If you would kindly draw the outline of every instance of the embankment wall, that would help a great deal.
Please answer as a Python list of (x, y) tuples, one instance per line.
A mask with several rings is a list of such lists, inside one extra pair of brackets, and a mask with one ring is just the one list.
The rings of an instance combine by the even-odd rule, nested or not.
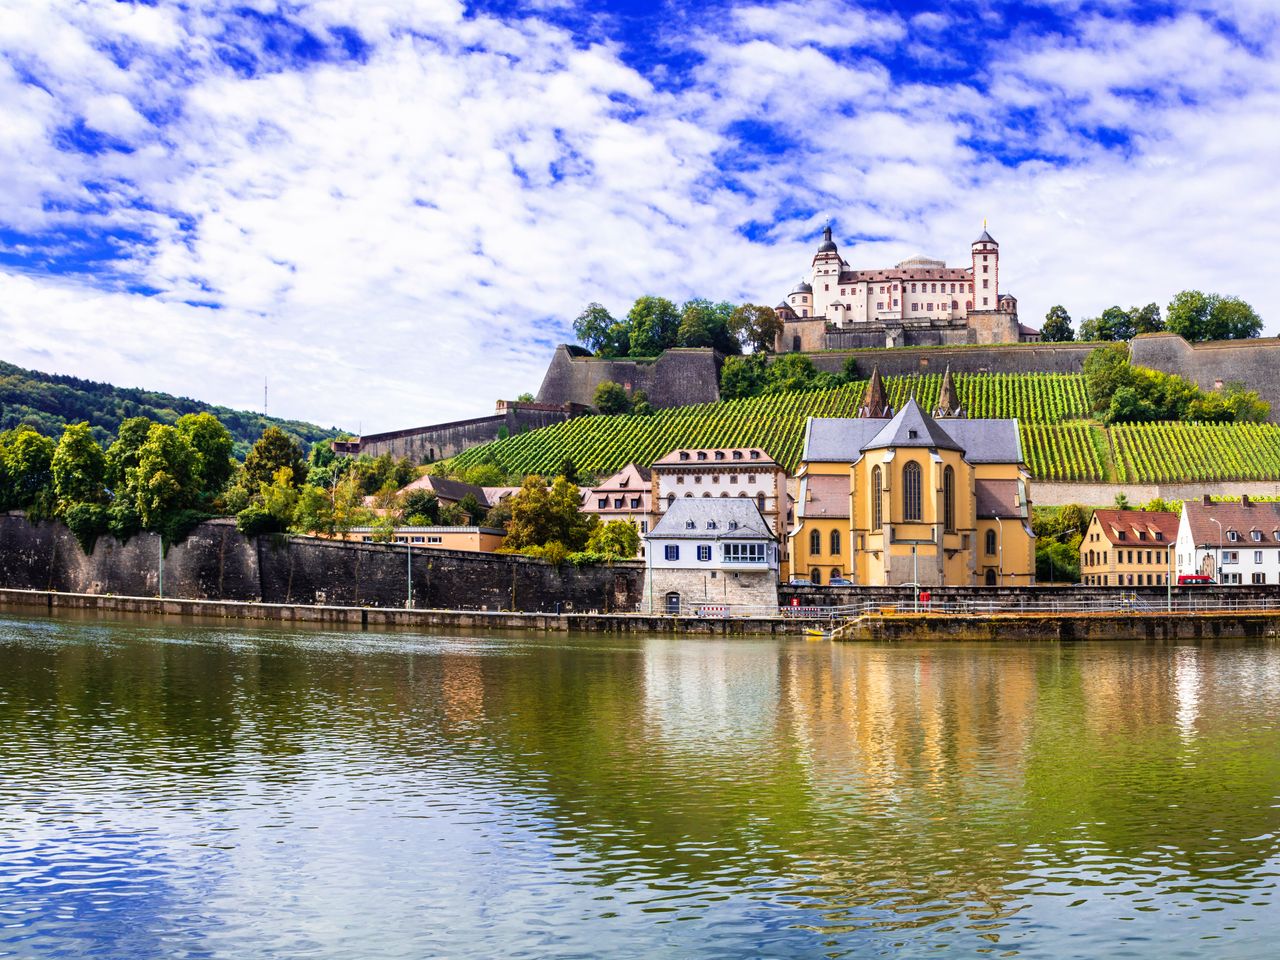
[(1131, 505), (1138, 507), (1154, 499), (1179, 500), (1200, 499), (1203, 494), (1218, 497), (1238, 498), (1243, 494), (1258, 498), (1280, 496), (1280, 478), (1275, 481), (1236, 481), (1146, 484), (1136, 483), (1060, 483), (1033, 481), (1031, 488), (1032, 503), (1037, 506), (1062, 506), (1071, 504), (1112, 507), (1118, 494), (1123, 494)]
[(0, 587), (86, 594), (145, 597), (159, 594), (162, 565), (165, 597), (269, 603), (384, 607), (404, 607), (411, 578), (414, 607), (533, 611), (632, 611), (639, 608), (645, 572), (639, 561), (579, 568), (566, 564), (556, 567), (534, 558), (416, 548), (411, 563), (405, 546), (340, 542), (293, 536), (242, 536), (228, 520), (200, 524), (185, 541), (170, 548), (162, 559), (158, 534), (139, 534), (123, 544), (104, 536), (88, 556), (62, 523), (30, 522), (19, 514), (0, 515)]
[(363, 436), (352, 441), (335, 441), (334, 447), (337, 452), (353, 456), (364, 454), (375, 456), (389, 454), (397, 459), (407, 457), (416, 463), (426, 463), (449, 458), (471, 447), (495, 440), (504, 434), (508, 436), (562, 422), (584, 411), (563, 405), (511, 403), (495, 415)]
[(722, 358), (712, 349), (706, 348), (668, 350), (654, 360), (606, 359), (578, 355), (564, 344), (556, 349), (538, 393), (538, 402), (546, 404), (573, 403), (591, 405), (598, 384), (609, 381), (621, 384), (630, 395), (641, 389), (654, 407), (664, 408), (712, 402), (719, 399), (719, 371)]

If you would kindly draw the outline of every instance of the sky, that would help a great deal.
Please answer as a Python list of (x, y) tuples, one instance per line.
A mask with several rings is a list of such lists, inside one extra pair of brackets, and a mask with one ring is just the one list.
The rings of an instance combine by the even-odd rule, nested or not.
[(1280, 254), (1280, 14), (1276, 0), (1007, 0), (612, 3), (355, 0), (118, 3), (105, 0), (0, 0), (0, 359), (23, 366), (261, 410), (266, 379), (271, 413), (368, 433), (486, 414), (497, 400), (537, 389), (554, 345), (571, 339), (571, 320), (593, 300), (620, 316), (640, 294), (775, 304), (807, 270), (826, 219), (853, 268), (883, 267), (920, 253), (963, 265), (984, 221), (1001, 246), (1001, 289), (1018, 297), (1022, 322), (1038, 327), (1049, 306), (1062, 303), (1077, 322), (1111, 305), (1162, 304), (1187, 287), (1244, 297), (1263, 315), (1266, 335), (1280, 334), (1280, 289), (1268, 281)]

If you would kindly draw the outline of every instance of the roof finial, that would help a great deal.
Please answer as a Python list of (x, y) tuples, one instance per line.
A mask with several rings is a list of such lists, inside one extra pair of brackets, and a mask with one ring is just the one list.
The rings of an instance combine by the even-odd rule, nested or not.
[(983, 222), (983, 229), (986, 230), (988, 226), (988, 221), (986, 217), (984, 215)]

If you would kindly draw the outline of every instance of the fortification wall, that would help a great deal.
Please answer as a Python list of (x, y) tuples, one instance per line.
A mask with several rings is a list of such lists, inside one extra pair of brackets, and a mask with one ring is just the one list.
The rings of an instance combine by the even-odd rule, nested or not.
[(1176, 333), (1142, 334), (1130, 342), (1131, 363), (1168, 373), (1178, 374), (1197, 383), (1202, 389), (1212, 390), (1223, 384), (1235, 381), (1243, 382), (1247, 389), (1255, 391), (1272, 406), (1271, 420), (1276, 421), (1280, 413), (1280, 339), (1272, 338), (1214, 342), (1191, 345)]
[(721, 358), (710, 348), (668, 350), (655, 360), (605, 359), (577, 355), (564, 344), (556, 349), (538, 393), (538, 402), (545, 404), (592, 404), (596, 388), (604, 381), (619, 383), (630, 393), (643, 390), (654, 407), (663, 408), (712, 402), (719, 399), (718, 381)]
[(1061, 506), (1073, 504), (1088, 506), (1112, 506), (1117, 495), (1124, 494), (1128, 502), (1136, 507), (1157, 498), (1180, 501), (1198, 499), (1205, 494), (1216, 497), (1240, 498), (1241, 494), (1259, 498), (1280, 496), (1280, 478), (1274, 481), (1234, 481), (1148, 484), (1140, 483), (1059, 483), (1039, 481), (1033, 482), (1031, 490), (1032, 503), (1037, 506)]
[[(0, 515), (0, 587), (77, 593), (156, 596), (161, 562), (165, 597), (293, 604), (321, 603), (351, 606), (404, 607), (411, 570), (405, 546), (340, 542), (289, 536), (242, 537), (229, 520), (202, 523), (185, 542), (172, 546), (162, 559), (157, 534), (138, 534), (126, 544), (102, 537), (88, 556), (61, 523), (31, 522), (19, 514)], [(556, 567), (532, 558), (416, 548), (411, 559), (414, 607), (542, 612), (565, 610), (635, 611), (644, 589), (644, 564), (636, 562), (578, 568), (568, 564)]]
[(386, 453), (398, 458), (407, 457), (416, 463), (425, 463), (451, 457), (471, 447), (498, 439), (504, 430), (510, 435), (562, 422), (584, 411), (563, 405), (504, 403), (500, 412), (490, 416), (364, 436), (352, 441), (335, 441), (335, 451), (353, 456), (364, 454), (379, 456)]
[(1030, 343), (993, 346), (965, 346), (909, 347), (890, 350), (878, 349), (841, 350), (814, 354), (810, 358), (818, 369), (830, 372), (840, 372), (850, 357), (856, 357), (860, 376), (869, 376), (873, 367), (878, 366), (882, 375), (905, 375), (943, 372), (949, 364), (954, 373), (1024, 373), (1031, 372), (1082, 373), (1084, 360), (1097, 344), (1055, 343)]

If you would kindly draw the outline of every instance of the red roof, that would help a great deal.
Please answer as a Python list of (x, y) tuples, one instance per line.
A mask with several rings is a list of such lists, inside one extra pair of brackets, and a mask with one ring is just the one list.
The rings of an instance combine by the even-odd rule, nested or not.
[(761, 467), (777, 467), (775, 461), (761, 448), (685, 448), (673, 450), (653, 463), (653, 468), (672, 467), (688, 468), (695, 467), (703, 468), (744, 467), (755, 469)]
[[(1201, 500), (1184, 501), (1184, 509), (1196, 546), (1215, 546), (1236, 543), (1255, 543), (1259, 545), (1280, 546), (1280, 502), (1212, 502), (1206, 506)], [(1257, 542), (1252, 536), (1254, 530), (1261, 535)], [(1230, 539), (1233, 531), (1237, 534), (1235, 540)]]
[(1113, 545), (1121, 543), (1128, 545), (1138, 542), (1152, 541), (1173, 542), (1176, 538), (1180, 515), (1171, 512), (1157, 511), (1142, 511), (1111, 509), (1095, 510), (1094, 517), (1106, 539)]
[(848, 518), (850, 514), (850, 479), (848, 475), (812, 475), (805, 478), (805, 488), (808, 498), (800, 507), (798, 512), (804, 517), (817, 519)]

